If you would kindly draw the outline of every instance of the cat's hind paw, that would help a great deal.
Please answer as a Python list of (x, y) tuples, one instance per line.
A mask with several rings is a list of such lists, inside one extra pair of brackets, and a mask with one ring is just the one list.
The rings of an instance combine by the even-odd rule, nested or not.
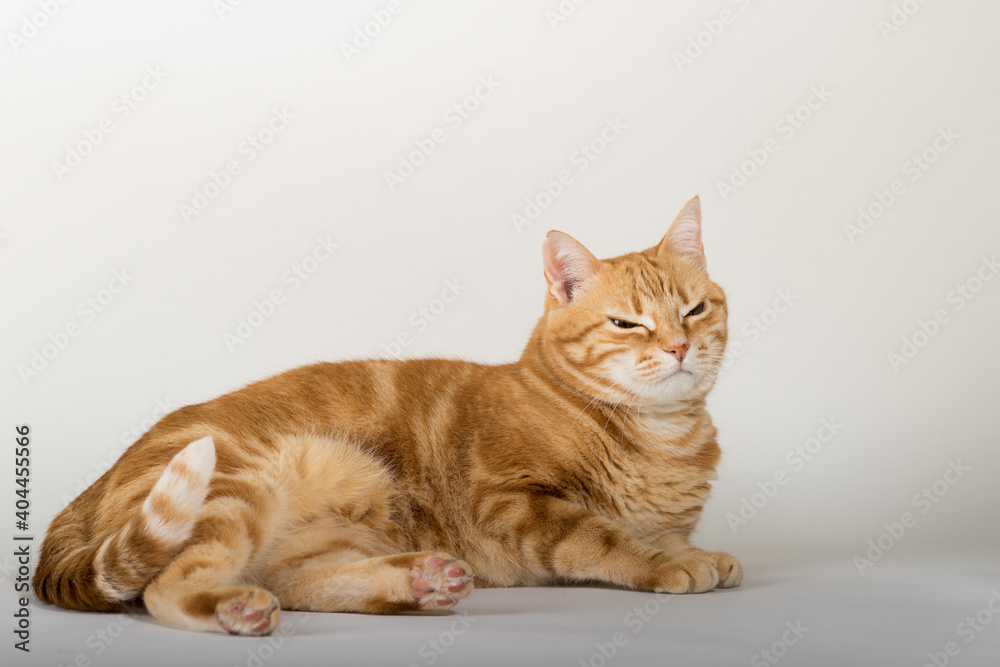
[(280, 615), (280, 607), (277, 598), (266, 590), (253, 587), (245, 587), (221, 598), (216, 607), (215, 616), (224, 630), (232, 635), (251, 636), (261, 636), (270, 634), (277, 625)]
[(474, 587), (473, 577), (467, 564), (448, 555), (431, 553), (415, 562), (409, 571), (413, 596), (422, 610), (450, 610), (460, 600), (468, 596)]

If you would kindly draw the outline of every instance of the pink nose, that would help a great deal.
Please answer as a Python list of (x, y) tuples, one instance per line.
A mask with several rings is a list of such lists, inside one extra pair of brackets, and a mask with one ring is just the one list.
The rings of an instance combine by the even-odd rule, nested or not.
[(676, 357), (678, 363), (683, 362), (689, 349), (689, 344), (685, 341), (676, 341), (669, 343), (663, 348), (665, 352)]

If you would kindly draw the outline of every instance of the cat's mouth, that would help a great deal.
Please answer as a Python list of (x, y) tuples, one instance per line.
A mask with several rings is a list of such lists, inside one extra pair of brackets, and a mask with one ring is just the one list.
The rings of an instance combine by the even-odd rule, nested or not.
[(659, 375), (658, 381), (666, 381), (672, 378), (684, 376), (685, 375), (693, 377), (694, 373), (690, 370), (680, 365), (678, 365), (668, 371)]

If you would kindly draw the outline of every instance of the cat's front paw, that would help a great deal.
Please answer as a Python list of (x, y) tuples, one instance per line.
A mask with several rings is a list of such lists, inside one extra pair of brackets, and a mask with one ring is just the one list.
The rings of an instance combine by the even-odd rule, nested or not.
[(714, 589), (720, 582), (719, 570), (714, 559), (708, 553), (693, 553), (671, 559), (659, 565), (657, 573), (657, 584), (655, 588), (656, 592), (663, 592), (675, 594), (700, 593)]
[(707, 555), (713, 559), (717, 570), (719, 579), (718, 584), (718, 588), (730, 588), (739, 586), (743, 577), (743, 570), (739, 561), (733, 556), (724, 552), (709, 552)]

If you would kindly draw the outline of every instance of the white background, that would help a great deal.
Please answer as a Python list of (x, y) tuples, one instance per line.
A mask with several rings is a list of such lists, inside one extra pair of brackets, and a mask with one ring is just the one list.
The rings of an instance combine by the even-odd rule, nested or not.
[[(18, 0), (1, 11), (0, 278), (3, 311), (0, 421), (12, 442), (14, 424), (32, 424), (32, 526), (35, 534), (157, 414), (157, 406), (196, 403), (291, 367), (322, 360), (384, 356), (388, 342), (410, 333), (403, 357), (446, 356), (492, 363), (516, 359), (543, 305), (540, 244), (549, 228), (568, 232), (604, 258), (655, 244), (688, 197), (701, 194), (709, 271), (729, 296), (731, 346), (744, 345), (710, 397), (725, 460), (697, 535), (700, 545), (730, 550), (743, 560), (751, 582), (756, 568), (825, 563), (846, 577), (859, 577), (854, 561), (906, 511), (917, 519), (883, 561), (933, 553), (998, 556), (997, 407), (1000, 403), (1000, 279), (976, 283), (977, 270), (1000, 252), (996, 197), (1000, 56), (995, 37), (1000, 7), (984, 0), (906, 3), (915, 13), (891, 32), (892, 1), (586, 2), (563, 21), (552, 20), (558, 1), (408, 1), (358, 54), (343, 49), (387, 2), (247, 1), (221, 16), (213, 1), (68, 3), (22, 44), (10, 42), (40, 7)], [(384, 177), (438, 127), (447, 139), (393, 190)], [(275, 288), (286, 300), (240, 345), (227, 345), (225, 338)], [(320, 236), (341, 246), (296, 290), (282, 276), (312, 252)], [(231, 159), (241, 169), (203, 211), (185, 221), (181, 211)], [(533, 221), (519, 230), (512, 220), (564, 169), (574, 179)], [(295, 116), (251, 162), (239, 147), (266, 126), (277, 108)], [(906, 190), (862, 234), (846, 230), (897, 178)], [(410, 317), (438, 297), (450, 279), (465, 289), (424, 331)], [(785, 457), (816, 434), (824, 418), (843, 426), (804, 466)], [(481, 77), (500, 84), (457, 128), (445, 113), (477, 90)], [(627, 127), (581, 172), (579, 152), (611, 120)], [(913, 500), (958, 461), (971, 469), (931, 505)], [(69, 174), (58, 166), (107, 117), (114, 126)], [(92, 320), (79, 305), (102, 294), (116, 270), (133, 278)], [(75, 335), (32, 376), (23, 370), (72, 322), (80, 326)], [(911, 162), (948, 130), (956, 139), (915, 179)], [(743, 164), (772, 137), (778, 147), (761, 166)], [(166, 73), (154, 89), (133, 93), (149, 67)], [(940, 308), (948, 319), (931, 337), (916, 333)], [(915, 334), (920, 348), (905, 364), (889, 362)], [(979, 291), (959, 309), (952, 289), (970, 281)], [(730, 526), (745, 500), (760, 505), (745, 525)], [(777, 474), (785, 482), (766, 503), (756, 492)], [(719, 189), (740, 168), (752, 173), (734, 193)], [(794, 295), (785, 313), (768, 312), (780, 291)], [(123, 117), (121, 96), (145, 97)]]

